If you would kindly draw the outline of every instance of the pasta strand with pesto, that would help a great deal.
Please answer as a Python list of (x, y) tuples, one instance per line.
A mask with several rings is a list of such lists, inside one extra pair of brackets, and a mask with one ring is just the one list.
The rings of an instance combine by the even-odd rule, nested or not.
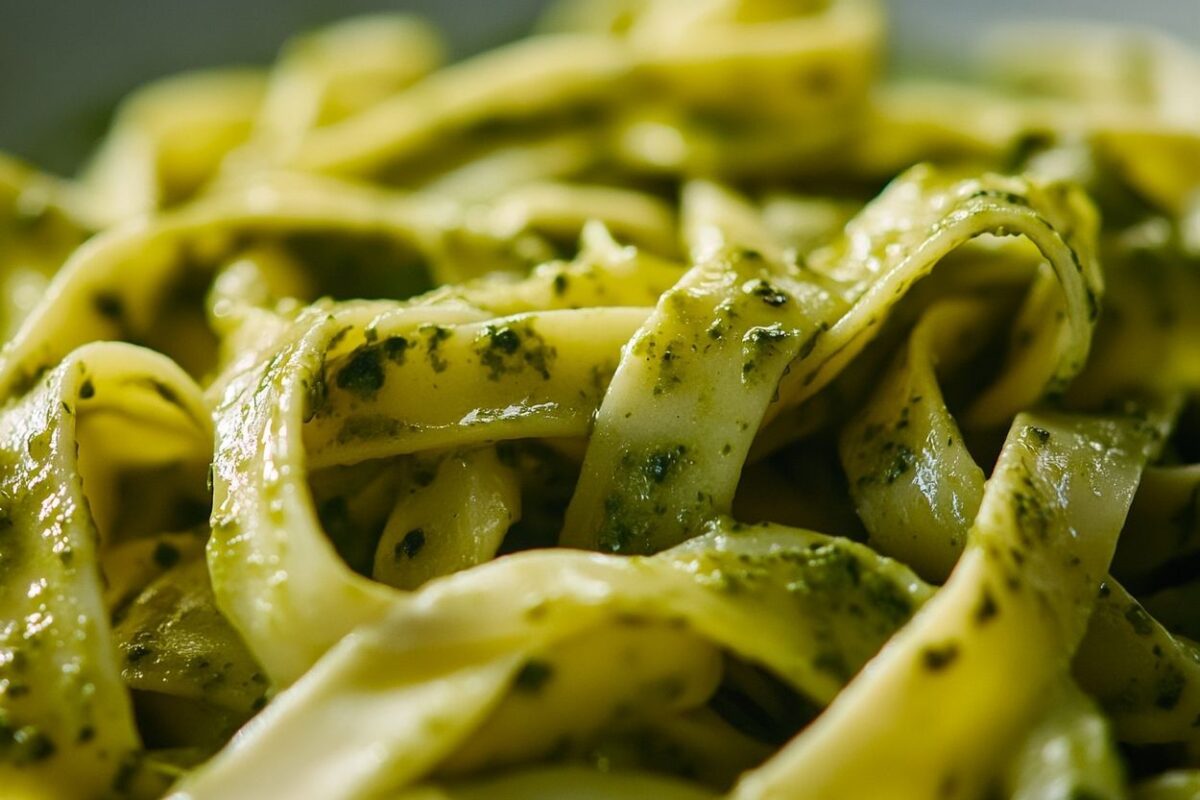
[(1200, 699), (1199, 593), (1200, 185), (1200, 57), (1157, 36), (1114, 31), (1015, 34), (984, 48), (987, 71), (973, 84), (881, 77), (882, 13), (870, 0), (567, 0), (531, 38), (445, 67), (435, 31), (403, 14), (353, 19), (294, 39), (274, 66), (169, 78), (130, 98), (78, 180), (51, 177), (6, 158), (0, 168), (0, 690), (0, 792), (17, 798), (223, 800), (278, 797), (537, 800), (563, 797), (775, 800), (1183, 798), (1195, 793)]

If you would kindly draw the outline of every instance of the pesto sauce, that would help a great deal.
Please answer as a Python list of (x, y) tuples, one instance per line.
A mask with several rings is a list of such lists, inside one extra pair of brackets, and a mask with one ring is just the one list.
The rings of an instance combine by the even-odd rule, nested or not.
[(7, 762), (19, 766), (34, 764), (52, 757), (58, 749), (52, 738), (35, 725), (17, 725), (12, 722), (7, 712), (0, 708), (0, 763)]
[(893, 484), (912, 469), (916, 454), (905, 444), (897, 444), (893, 449), (892, 459), (882, 474), (883, 481), (887, 484)]
[(167, 542), (159, 542), (156, 545), (152, 554), (152, 558), (155, 564), (162, 569), (166, 570), (176, 565), (181, 558), (179, 549)]
[(339, 388), (349, 391), (364, 398), (372, 398), (384, 384), (385, 379), (379, 347), (371, 346), (358, 349), (347, 363), (339, 371), (336, 378), (336, 383)]
[(514, 689), (520, 692), (530, 694), (538, 693), (554, 677), (554, 670), (553, 665), (546, 661), (537, 659), (530, 659), (524, 663), (515, 676), (513, 682)]
[(743, 350), (742, 379), (744, 384), (750, 382), (758, 369), (764, 363), (789, 354), (783, 345), (795, 336), (794, 332), (787, 330), (779, 322), (750, 328), (742, 338)]
[(597, 540), (601, 550), (614, 553), (645, 554), (654, 552), (655, 535), (669, 513), (686, 528), (694, 528), (710, 517), (714, 511), (713, 497), (699, 491), (692, 502), (680, 507), (677, 502), (671, 508), (661, 502), (651, 502), (688, 470), (696, 466), (692, 449), (682, 443), (623, 450), (619, 459), (619, 475), (613, 489), (604, 501), (604, 514)]
[(1163, 669), (1163, 673), (1157, 677), (1154, 689), (1154, 706), (1167, 712), (1173, 709), (1179, 704), (1188, 682), (1184, 674), (1172, 664), (1167, 663)]
[(1138, 636), (1149, 636), (1153, 634), (1154, 630), (1153, 620), (1140, 604), (1135, 602), (1129, 605), (1125, 612), (1125, 618), (1130, 626)]
[(441, 343), (453, 336), (453, 330), (443, 326), (431, 324), (424, 324), (417, 330), (426, 335), (426, 355), (433, 372), (440, 373), (446, 370), (449, 365), (441, 353), (440, 348)]
[(959, 655), (959, 647), (957, 643), (951, 641), (936, 645), (926, 646), (921, 652), (921, 658), (924, 668), (930, 672), (941, 672), (953, 665)]
[(482, 365), (488, 370), (488, 380), (497, 381), (507, 375), (520, 373), (527, 369), (532, 370), (544, 380), (550, 380), (552, 367), (557, 357), (557, 349), (546, 343), (544, 337), (535, 329), (534, 320), (527, 319), (520, 323), (488, 324), (474, 339), (473, 348)]
[(973, 618), (977, 626), (981, 626), (989, 622), (999, 614), (999, 607), (994, 596), (989, 588), (985, 586), (982, 591), (974, 612)]
[(125, 307), (123, 299), (116, 293), (109, 291), (98, 291), (93, 296), (93, 308), (98, 315), (116, 324), (124, 325), (125, 313)]
[(424, 529), (416, 528), (407, 532), (395, 546), (393, 556), (395, 561), (399, 562), (416, 558), (423, 549), (426, 543), (426, 535)]
[(789, 301), (789, 295), (768, 281), (760, 278), (749, 283), (746, 289), (748, 293), (758, 298), (769, 307), (776, 308), (783, 306)]

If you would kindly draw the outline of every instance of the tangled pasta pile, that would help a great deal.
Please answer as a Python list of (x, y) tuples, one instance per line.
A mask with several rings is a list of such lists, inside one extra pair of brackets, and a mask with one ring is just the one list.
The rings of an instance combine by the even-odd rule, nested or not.
[(990, 46), (980, 82), (878, 81), (883, 21), (865, 0), (585, 0), (557, 7), (538, 36), (445, 68), (432, 32), (404, 16), (353, 20), (295, 40), (270, 71), (225, 71), (166, 80), (131, 97), (84, 175), (68, 182), (0, 161), (0, 320), (9, 337), (0, 359), (0, 781), (4, 797), (213, 799), (732, 798), (742, 800), (1192, 798), (1200, 791), (1200, 613), (1200, 420), (1191, 401), (1200, 373), (1200, 58), (1161, 37), (1110, 31), (1018, 31)]

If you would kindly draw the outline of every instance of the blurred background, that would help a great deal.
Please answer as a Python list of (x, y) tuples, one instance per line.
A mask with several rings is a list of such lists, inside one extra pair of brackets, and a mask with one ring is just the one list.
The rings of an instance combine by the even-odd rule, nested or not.
[[(353, 14), (383, 9), (412, 11), (430, 18), (445, 32), (455, 56), (467, 55), (519, 36), (529, 28), (548, 0), (0, 0), (0, 148), (61, 174), (72, 172), (104, 129), (116, 101), (143, 82), (153, 78), (203, 66), (268, 63), (287, 36)], [(1200, 0), (891, 0), (892, 59), (901, 66), (929, 73), (936, 64), (951, 68), (965, 61), (972, 45), (987, 26), (1030, 19), (1076, 19), (1131, 23), (1160, 28), (1200, 44)]]

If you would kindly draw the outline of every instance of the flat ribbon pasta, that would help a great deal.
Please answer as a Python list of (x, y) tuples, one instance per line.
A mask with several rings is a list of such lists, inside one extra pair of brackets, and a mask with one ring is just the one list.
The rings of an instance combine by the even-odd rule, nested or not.
[[(106, 450), (108, 469), (123, 463), (145, 465), (166, 464), (183, 458), (206, 457), (212, 429), (199, 391), (182, 370), (161, 355), (123, 344), (98, 344), (79, 349), (48, 375), (34, 391), (0, 415), (4, 520), (2, 559), (4, 616), (0, 629), (0, 681), (5, 702), (0, 710), (0, 769), (5, 785), (20, 793), (49, 792), (54, 796), (71, 796), (78, 785), (108, 787), (140, 745), (114, 653), (108, 618), (102, 599), (97, 534), (77, 462), (78, 432), (89, 427), (87, 446)], [(130, 435), (144, 440), (143, 447), (129, 448)]]
[[(849, 223), (843, 241), (811, 256), (806, 271), (789, 270), (756, 250), (739, 249), (711, 218), (739, 219), (739, 211), (697, 186), (693, 194), (693, 255), (699, 265), (662, 299), (651, 320), (632, 341), (601, 408), (585, 465), (585, 475), (566, 521), (566, 543), (616, 552), (651, 552), (686, 538), (703, 520), (730, 507), (738, 473), (775, 392), (783, 404), (796, 403), (815, 392), (867, 343), (899, 296), (956, 246), (991, 229), (1022, 233), (1038, 245), (1053, 265), (1063, 292), (1066, 315), (1050, 334), (1050, 359), (1035, 359), (1035, 373), (1013, 372), (1002, 377), (996, 390), (1021, 405), (1056, 387), (1083, 368), (1098, 307), (1101, 277), (1087, 243), (1094, 220), (1084, 201), (1064, 187), (1051, 188), (995, 177), (962, 180), (924, 168), (897, 179), (887, 192)], [(708, 433), (702, 442), (686, 433), (698, 424)], [(902, 210), (919, 210), (917, 219), (901, 218)], [(1022, 385), (1025, 396), (1013, 399), (1014, 385)], [(738, 405), (715, 402), (736, 396)]]
[[(825, 703), (929, 592), (900, 565), (876, 558), (861, 546), (812, 533), (716, 522), (711, 533), (656, 557), (633, 560), (580, 553), (532, 553), (500, 561), (429, 585), (423, 592), (398, 602), (374, 625), (362, 628), (335, 647), (234, 746), (177, 794), (181, 798), (248, 797), (270, 786), (272, 791), (319, 790), (325, 797), (350, 797), (416, 781), (477, 736), (489, 736), (485, 720), (499, 724), (505, 703), (539, 691), (550, 681), (571, 680), (582, 673), (556, 667), (555, 651), (577, 637), (643, 633), (631, 653), (665, 638), (682, 640), (659, 654), (629, 661), (637, 698), (662, 691), (668, 709), (700, 703), (711, 689), (711, 646), (720, 646), (767, 667), (808, 696)], [(604, 711), (619, 703), (626, 676), (604, 668), (593, 691), (568, 694), (582, 706), (561, 708), (562, 699), (537, 711), (523, 710), (507, 718), (507, 726), (528, 729), (531, 720), (552, 716), (570, 737), (587, 733), (572, 728), (581, 719), (605, 720)], [(509, 727), (493, 732), (490, 746), (476, 740), (472, 760), (500, 757), (494, 748), (530, 751), (555, 747), (554, 734), (514, 738)], [(296, 772), (295, 752), (337, 754), (337, 772)], [(345, 686), (356, 686), (358, 716), (344, 714)], [(656, 660), (667, 659), (680, 674), (653, 671)], [(371, 676), (382, 658), (392, 665), (387, 678)], [(818, 617), (804, 612), (815, 607), (833, 610), (834, 616)], [(841, 624), (865, 615), (871, 625)], [(291, 731), (298, 738), (285, 740), (272, 731)], [(295, 719), (320, 720), (320, 724), (297, 725)], [(583, 710), (600, 703), (601, 714)]]
[(1197, 57), (1165, 39), (1105, 31), (1019, 32), (981, 51), (988, 71), (974, 83), (879, 79), (883, 17), (873, 0), (565, 0), (531, 38), (445, 66), (437, 35), (418, 20), (390, 12), (336, 24), (291, 40), (272, 66), (164, 79), (125, 101), (88, 168), (68, 181), (2, 158), (0, 166), (0, 568), (0, 783), (6, 796), (106, 800), (302, 797), (422, 800), (587, 797), (1036, 800), (1168, 798), (1194, 794), (1200, 708), (1199, 454), (1200, 308)]

